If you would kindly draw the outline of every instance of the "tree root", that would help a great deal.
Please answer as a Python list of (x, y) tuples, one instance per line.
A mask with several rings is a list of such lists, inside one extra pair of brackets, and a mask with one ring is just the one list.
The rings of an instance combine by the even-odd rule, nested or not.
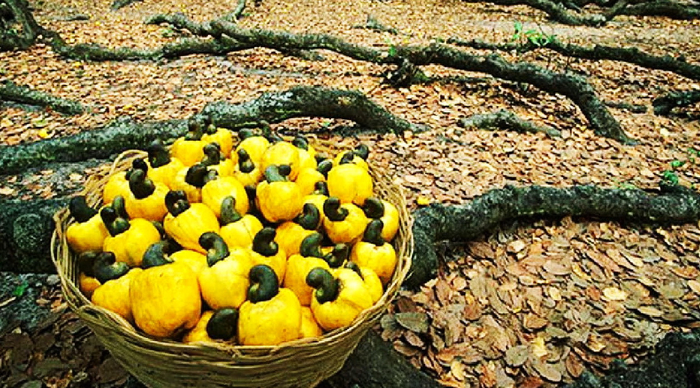
[(38, 24), (31, 13), (27, 0), (0, 0), (0, 52), (18, 49), (23, 50), (33, 45), (43, 30)]
[(686, 62), (684, 58), (674, 58), (670, 56), (655, 56), (644, 52), (635, 47), (629, 48), (598, 45), (587, 47), (571, 44), (563, 43), (555, 39), (539, 45), (528, 41), (524, 44), (510, 43), (504, 44), (490, 43), (477, 40), (468, 41), (453, 37), (448, 39), (447, 43), (465, 47), (488, 50), (513, 51), (520, 53), (542, 49), (548, 49), (565, 56), (591, 60), (609, 60), (626, 62), (651, 69), (669, 71), (694, 80), (700, 80), (700, 66)]
[(111, 11), (116, 11), (120, 9), (135, 3), (143, 1), (144, 0), (114, 0), (111, 6)]
[(548, 15), (551, 20), (564, 24), (570, 25), (600, 26), (605, 24), (608, 20), (604, 15), (584, 15), (580, 16), (571, 13), (564, 4), (548, 0), (462, 0), (467, 2), (474, 3), (487, 2), (499, 5), (511, 6), (518, 5), (526, 5), (544, 12)]
[(508, 186), (502, 189), (494, 189), (461, 206), (434, 204), (414, 212), (414, 223), (413, 230), (415, 242), (413, 266), (404, 285), (414, 289), (436, 276), (439, 262), (433, 243), (444, 240), (456, 241), (469, 241), (490, 230), (503, 221), (526, 217), (547, 218), (558, 218), (568, 216), (577, 216), (638, 222), (678, 224), (696, 222), (700, 219), (700, 193), (676, 185), (667, 191), (654, 194), (639, 190), (605, 189), (593, 186), (576, 186), (562, 189), (549, 187), (533, 186), (518, 188)]
[(440, 44), (432, 44), (428, 46), (398, 46), (386, 51), (369, 48), (349, 43), (337, 37), (323, 34), (296, 34), (266, 30), (242, 29), (234, 24), (220, 21), (213, 21), (211, 25), (217, 37), (225, 35), (245, 43), (258, 47), (311, 50), (316, 49), (327, 49), (354, 59), (383, 64), (392, 64), (400, 66), (407, 60), (417, 66), (436, 64), (460, 70), (480, 72), (492, 75), (501, 79), (530, 84), (546, 92), (563, 94), (577, 104), (597, 135), (614, 139), (624, 144), (636, 144), (624, 132), (617, 121), (599, 99), (593, 87), (583, 78), (579, 76), (552, 72), (536, 65), (525, 63), (512, 64), (495, 55), (477, 56)]
[[(675, 19), (686, 20), (696, 19), (700, 17), (700, 9), (671, 0), (658, 0), (630, 2), (626, 0), (608, 1), (595, 1), (599, 6), (610, 7), (601, 14), (578, 15), (570, 13), (569, 9), (579, 10), (589, 2), (587, 0), (579, 3), (568, 1), (559, 2), (550, 0), (487, 0), (487, 2), (499, 5), (511, 6), (516, 5), (526, 5), (544, 12), (548, 15), (549, 19), (567, 25), (602, 26), (618, 15), (641, 16), (663, 16)], [(482, 2), (482, 0), (462, 0), (473, 3)]]
[(39, 91), (33, 90), (29, 87), (18, 85), (11, 81), (6, 81), (0, 85), (0, 100), (5, 101), (10, 101), (19, 103), (43, 107), (48, 107), (58, 112), (70, 115), (82, 114), (86, 109), (78, 102), (68, 100), (50, 95)]
[[(265, 93), (256, 99), (238, 104), (218, 102), (208, 104), (198, 116), (208, 115), (218, 126), (233, 129), (256, 126), (262, 122), (277, 123), (293, 117), (321, 117), (353, 120), (361, 127), (381, 133), (401, 133), (408, 130), (418, 132), (427, 129), (395, 116), (359, 92), (313, 87), (298, 86), (285, 91)], [(75, 135), (12, 146), (0, 147), (0, 173), (5, 174), (13, 174), (28, 168), (54, 162), (73, 162), (82, 160), (88, 157), (102, 159), (129, 149), (143, 149), (158, 137), (164, 141), (186, 134), (186, 120), (175, 120), (160, 122), (137, 123), (128, 118), (114, 121), (104, 128), (89, 131), (85, 131)]]
[(511, 130), (520, 133), (537, 133), (541, 132), (551, 137), (561, 137), (561, 132), (549, 126), (538, 126), (530, 122), (520, 118), (512, 112), (504, 110), (500, 110), (493, 113), (487, 114), (480, 114), (459, 120), (458, 125), (462, 127), (476, 127), (481, 129), (492, 130), (496, 129), (507, 130)]
[(692, 20), (700, 18), (700, 8), (693, 6), (672, 1), (664, 0), (652, 0), (630, 5), (620, 10), (618, 14), (622, 15), (637, 16), (663, 16), (679, 20)]
[(249, 49), (251, 46), (226, 38), (214, 40), (188, 39), (183, 39), (178, 42), (165, 45), (156, 49), (140, 49), (124, 48), (112, 49), (96, 44), (84, 44), (68, 45), (56, 34), (51, 40), (53, 49), (65, 58), (87, 61), (112, 61), (135, 60), (157, 60), (165, 58), (179, 58), (186, 55), (199, 54), (224, 55), (231, 52)]
[(630, 111), (632, 113), (637, 113), (639, 114), (648, 112), (647, 106), (643, 105), (633, 104), (621, 102), (604, 101), (604, 104), (609, 107), (624, 110)]
[(382, 33), (386, 32), (393, 35), (397, 35), (401, 34), (400, 31), (394, 28), (387, 27), (382, 24), (374, 17), (368, 13), (365, 24), (361, 25), (356, 25), (351, 28), (358, 29), (365, 29)]
[(652, 103), (655, 115), (668, 115), (674, 107), (682, 107), (694, 104), (700, 101), (700, 90), (693, 90), (695, 91), (674, 92), (661, 96), (653, 100)]

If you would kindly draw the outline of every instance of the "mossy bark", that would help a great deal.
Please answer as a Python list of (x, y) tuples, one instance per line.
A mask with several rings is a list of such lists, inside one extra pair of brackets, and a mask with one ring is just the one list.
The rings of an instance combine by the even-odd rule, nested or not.
[(626, 135), (617, 121), (598, 97), (594, 88), (581, 76), (553, 72), (541, 67), (527, 63), (509, 63), (498, 55), (481, 56), (473, 55), (443, 44), (433, 44), (426, 46), (398, 46), (386, 51), (356, 45), (337, 37), (324, 34), (297, 34), (255, 29), (243, 29), (234, 24), (223, 21), (212, 21), (211, 26), (217, 36), (228, 36), (240, 41), (259, 47), (305, 50), (323, 49), (331, 50), (354, 59), (383, 64), (390, 64), (401, 66), (406, 60), (417, 66), (436, 64), (460, 70), (486, 73), (501, 79), (529, 84), (549, 93), (558, 93), (566, 96), (578, 105), (596, 134), (617, 140), (624, 144), (635, 144), (635, 141)]
[(434, 243), (442, 240), (457, 241), (469, 241), (492, 229), (501, 222), (518, 218), (558, 218), (566, 216), (577, 216), (638, 222), (677, 224), (700, 221), (700, 193), (677, 186), (664, 192), (652, 193), (637, 189), (631, 190), (605, 189), (594, 186), (577, 186), (563, 189), (538, 186), (531, 186), (522, 188), (508, 187), (492, 190), (461, 206), (452, 206), (440, 204), (432, 204), (415, 212), (413, 230), (415, 241), (414, 262), (404, 285), (414, 289), (436, 275), (439, 262)]
[(58, 112), (70, 115), (83, 113), (85, 109), (79, 102), (67, 100), (34, 90), (26, 86), (18, 85), (11, 81), (6, 81), (0, 84), (0, 101), (16, 102), (17, 103), (43, 107), (48, 107)]
[(700, 102), (700, 91), (696, 90), (691, 91), (679, 92), (672, 92), (654, 99), (652, 103), (654, 109), (654, 113), (658, 115), (668, 115), (673, 108), (688, 106)]
[[(361, 128), (371, 130), (378, 133), (399, 133), (409, 130), (417, 132), (427, 129), (395, 116), (359, 92), (316, 87), (298, 86), (285, 91), (264, 93), (256, 99), (238, 104), (218, 102), (208, 104), (199, 115), (210, 116), (216, 125), (231, 129), (258, 126), (261, 122), (276, 123), (295, 117), (318, 117), (346, 119), (355, 121)], [(73, 162), (91, 158), (105, 158), (129, 149), (144, 149), (156, 138), (167, 141), (186, 134), (186, 124), (184, 120), (138, 123), (126, 117), (115, 121), (105, 127), (65, 137), (48, 139), (14, 146), (0, 146), (0, 175), (17, 173), (27, 168), (54, 162)]]
[(669, 71), (694, 80), (700, 80), (700, 66), (688, 62), (683, 58), (675, 58), (667, 55), (663, 56), (657, 56), (649, 54), (635, 47), (617, 47), (602, 45), (596, 45), (589, 47), (564, 43), (556, 39), (538, 45), (528, 41), (524, 43), (508, 43), (502, 44), (485, 42), (478, 40), (464, 40), (456, 38), (449, 38), (447, 43), (465, 47), (488, 50), (513, 51), (521, 53), (536, 50), (551, 50), (565, 56), (593, 60), (609, 60), (626, 62), (650, 69)]
[(42, 29), (35, 20), (29, 9), (29, 3), (25, 0), (0, 0), (0, 51), (23, 50), (33, 45), (38, 37), (41, 33)]
[(326, 381), (332, 388), (350, 388), (354, 387), (369, 388), (435, 388), (442, 387), (434, 379), (419, 371), (409, 363), (405, 357), (394, 351), (391, 345), (382, 340), (377, 334), (370, 330), (362, 339), (341, 370)]
[(0, 175), (7, 175), (20, 172), (28, 168), (55, 162), (73, 162), (93, 158), (103, 159), (129, 149), (143, 149), (156, 138), (169, 139), (185, 134), (187, 130), (184, 120), (177, 120), (149, 123), (137, 123), (127, 117), (117, 120), (105, 127), (90, 131), (84, 131), (74, 135), (64, 137), (41, 140), (36, 142), (17, 145), (0, 147)]
[(53, 214), (58, 210), (68, 205), (66, 199), (28, 201), (20, 201), (0, 199), (0, 250), (0, 271), (4, 271), (24, 273), (51, 273), (55, 272), (50, 256), (50, 241), (54, 229)]
[(475, 115), (460, 120), (458, 124), (462, 127), (476, 127), (481, 129), (490, 130), (500, 129), (501, 130), (509, 130), (520, 133), (535, 133), (542, 132), (551, 137), (561, 137), (561, 132), (549, 126), (538, 126), (530, 122), (520, 118), (512, 112), (504, 110), (500, 110), (492, 113)]

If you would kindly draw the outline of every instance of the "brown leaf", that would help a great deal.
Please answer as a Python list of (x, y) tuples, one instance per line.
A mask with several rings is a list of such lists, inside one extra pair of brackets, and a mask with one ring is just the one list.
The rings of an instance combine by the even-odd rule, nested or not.
[(450, 303), (453, 293), (453, 291), (450, 285), (446, 280), (442, 279), (438, 279), (437, 283), (435, 285), (435, 293), (437, 298), (440, 303), (444, 306)]
[(510, 253), (514, 253), (516, 254), (524, 250), (527, 245), (524, 241), (520, 240), (516, 240), (511, 242), (507, 245), (507, 251)]
[(640, 313), (652, 317), (661, 317), (664, 313), (660, 310), (652, 306), (642, 306), (637, 309)]
[(528, 345), (519, 345), (510, 348), (506, 351), (505, 356), (505, 361), (508, 366), (513, 367), (519, 367), (526, 362), (530, 353)]
[(697, 294), (700, 294), (700, 282), (699, 282), (695, 280), (689, 280), (687, 283), (687, 284), (692, 291)]
[(602, 292), (605, 299), (613, 301), (622, 301), (626, 299), (627, 298), (627, 294), (626, 292), (615, 287), (608, 287), (602, 290)]
[(403, 341), (398, 341), (394, 341), (393, 346), (396, 351), (401, 354), (407, 357), (411, 357), (416, 355), (420, 353), (420, 349), (418, 349), (402, 342)]
[(585, 366), (581, 360), (576, 354), (572, 352), (568, 356), (565, 361), (566, 370), (572, 377), (577, 378), (582, 374), (585, 369)]
[(394, 314), (397, 323), (401, 326), (407, 329), (417, 333), (427, 333), (429, 325), (429, 320), (427, 314), (423, 313), (415, 312), (411, 313), (407, 312), (408, 313), (400, 313)]
[(586, 250), (585, 255), (601, 267), (610, 271), (617, 273), (623, 270), (612, 260), (605, 255), (593, 250)]
[(531, 313), (529, 313), (523, 317), (523, 326), (530, 330), (537, 330), (543, 328), (550, 322), (546, 319)]
[(417, 334), (412, 331), (407, 331), (404, 333), (404, 337), (407, 343), (417, 348), (423, 348), (425, 347), (425, 343)]
[(562, 264), (553, 260), (549, 260), (544, 263), (543, 268), (548, 272), (552, 274), (562, 276), (567, 275), (572, 272), (569, 267)]
[(410, 312), (416, 312), (417, 310), (416, 302), (410, 298), (405, 296), (400, 296), (399, 298), (398, 296), (396, 303), (395, 303), (398, 309), (398, 312), (403, 312), (401, 313)]
[(473, 301), (473, 303), (467, 303), (464, 308), (463, 313), (464, 318), (470, 321), (476, 321), (481, 317), (482, 313), (482, 309), (480, 305), (477, 301)]
[(469, 250), (474, 257), (478, 258), (491, 259), (495, 259), (495, 253), (491, 246), (489, 242), (470, 242), (468, 244)]
[(481, 386), (489, 388), (495, 387), (497, 382), (496, 378), (495, 371), (490, 368), (488, 364), (482, 364), (480, 369), (481, 373), (479, 379)]
[(562, 375), (560, 371), (553, 365), (538, 359), (532, 359), (531, 363), (534, 369), (538, 372), (540, 376), (549, 381), (554, 382), (560, 382), (562, 379)]
[(518, 388), (539, 388), (543, 386), (544, 385), (544, 381), (540, 378), (536, 376), (528, 376), (523, 380), (519, 383)]

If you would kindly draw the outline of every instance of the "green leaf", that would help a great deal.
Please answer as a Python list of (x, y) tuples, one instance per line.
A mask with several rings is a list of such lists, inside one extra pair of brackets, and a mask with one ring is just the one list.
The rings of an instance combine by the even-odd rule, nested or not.
[(13, 290), (12, 295), (19, 298), (19, 297), (23, 296), (27, 289), (29, 285), (29, 283), (25, 281), (19, 285)]
[(674, 186), (679, 184), (679, 179), (675, 172), (669, 170), (665, 170), (663, 173), (662, 180), (667, 183)]
[(685, 164), (685, 161), (677, 160), (673, 160), (670, 164), (673, 169), (675, 169), (679, 168)]

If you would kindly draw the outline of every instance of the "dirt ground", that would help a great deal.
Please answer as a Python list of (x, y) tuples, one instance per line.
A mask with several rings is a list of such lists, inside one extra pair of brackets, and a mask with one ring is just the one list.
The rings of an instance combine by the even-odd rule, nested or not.
[[(63, 60), (47, 46), (39, 45), (24, 52), (0, 53), (0, 77), (88, 105), (90, 112), (74, 117), (43, 110), (28, 111), (12, 105), (0, 106), (0, 144), (12, 145), (91, 130), (125, 114), (139, 120), (186, 118), (216, 100), (239, 102), (253, 99), (262, 92), (284, 90), (298, 84), (357, 89), (394, 114), (432, 129), (426, 133), (358, 137), (371, 147), (370, 162), (383, 168), (405, 190), (412, 209), (419, 195), (432, 201), (458, 204), (503, 185), (544, 185), (562, 187), (580, 184), (655, 190), (664, 174), (675, 174), (683, 186), (700, 185), (700, 107), (690, 107), (668, 118), (653, 115), (650, 100), (670, 90), (699, 90), (700, 84), (669, 72), (651, 70), (620, 62), (572, 59), (544, 50), (524, 54), (502, 53), (509, 61), (528, 61), (553, 70), (574, 72), (586, 76), (603, 100), (648, 106), (646, 114), (610, 108), (628, 135), (640, 142), (633, 147), (595, 136), (577, 107), (569, 99), (484, 75), (431, 66), (424, 69), (429, 76), (446, 77), (443, 81), (397, 89), (380, 82), (386, 68), (323, 51), (324, 61), (309, 61), (265, 49), (252, 49), (219, 57), (195, 55), (176, 60), (95, 63)], [(449, 387), (550, 387), (574, 380), (584, 369), (603, 374), (617, 358), (634, 365), (668, 332), (695, 328), (700, 320), (700, 225), (664, 227), (566, 219), (513, 223), (467, 245), (446, 245), (441, 249), (446, 262), (439, 277), (415, 293), (404, 291), (377, 330), (414, 364)], [(386, 48), (393, 44), (425, 44), (436, 38), (456, 37), (502, 43), (512, 40), (516, 21), (563, 41), (584, 45), (634, 46), (654, 55), (684, 56), (689, 63), (700, 64), (700, 21), (676, 21), (659, 17), (619, 17), (604, 27), (573, 27), (548, 22), (543, 13), (523, 6), (507, 7), (442, 0), (374, 1), (264, 0), (258, 8), (249, 4), (240, 26), (306, 33), (329, 33), (359, 44)], [(32, 2), (39, 23), (60, 33), (70, 43), (97, 43), (112, 47), (155, 47), (183, 36), (171, 27), (143, 25), (144, 19), (158, 13), (181, 12), (201, 22), (231, 11), (236, 2), (216, 1), (145, 0), (113, 13), (108, 0)], [(42, 329), (54, 335), (49, 346), (30, 330), (15, 328), (0, 339), (0, 379), (16, 378), (9, 387), (41, 381), (48, 386), (92, 386), (103, 381), (126, 383), (126, 377), (84, 327), (65, 335), (75, 318), (59, 308), (55, 320)], [(562, 138), (457, 127), (460, 118), (507, 108), (524, 118), (562, 130)], [(0, 195), (11, 198), (48, 197), (65, 192), (65, 183), (42, 178), (52, 171), (37, 171), (0, 182)], [(273, 127), (309, 131), (346, 124), (341, 120), (293, 119)], [(64, 346), (92, 355), (66, 369), (44, 365), (72, 354)], [(394, 35), (352, 27), (364, 24), (368, 14), (402, 34)], [(79, 188), (86, 176), (75, 172), (68, 188)], [(89, 15), (89, 21), (61, 21), (76, 12)], [(339, 149), (353, 146), (359, 139), (338, 139)], [(18, 346), (33, 351), (17, 355)], [(429, 330), (415, 323), (429, 321)], [(450, 78), (470, 76), (469, 82)]]

